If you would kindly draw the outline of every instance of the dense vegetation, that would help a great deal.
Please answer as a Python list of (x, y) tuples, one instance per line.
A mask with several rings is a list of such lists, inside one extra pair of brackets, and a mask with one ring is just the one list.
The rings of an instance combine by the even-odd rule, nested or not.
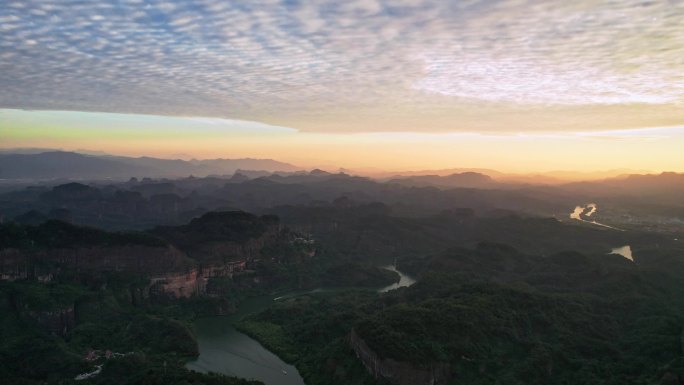
[(35, 226), (24, 226), (11, 222), (0, 225), (0, 249), (8, 248), (27, 249), (41, 249), (72, 248), (94, 246), (103, 247), (133, 245), (156, 247), (162, 247), (168, 244), (161, 239), (143, 232), (109, 232), (94, 228), (77, 226), (62, 221), (50, 220)]
[[(117, 274), (108, 274), (96, 279), (90, 277), (47, 284), (32, 282), (0, 282), (0, 373), (5, 383), (17, 384), (71, 383), (76, 375), (93, 371), (96, 364), (103, 364), (102, 372), (87, 383), (104, 384), (246, 384), (249, 382), (218, 376), (209, 376), (187, 371), (184, 366), (187, 359), (197, 355), (197, 346), (189, 322), (208, 306), (199, 299), (189, 299), (166, 304), (158, 304), (140, 297), (142, 278)], [(101, 357), (107, 351), (123, 354), (109, 359), (103, 357), (91, 362), (84, 360), (90, 351), (97, 351)]]
[[(277, 218), (259, 217), (239, 211), (206, 215), (181, 228), (162, 228), (157, 236), (139, 232), (113, 233), (52, 220), (35, 226), (10, 223), (0, 225), (0, 251), (11, 249), (2, 267), (12, 274), (15, 267), (29, 262), (35, 250), (49, 251), (54, 249), (105, 248), (123, 245), (169, 246), (163, 238), (177, 242), (184, 250), (195, 251), (207, 242), (225, 242), (229, 245), (251, 242), (264, 234), (269, 223), (277, 229), (272, 239), (257, 244), (257, 252), (265, 257), (251, 262), (251, 270), (231, 276), (219, 276), (208, 279), (205, 295), (176, 299), (162, 292), (150, 291), (149, 277), (139, 273), (92, 269), (81, 271), (56, 259), (42, 269), (48, 282), (39, 282), (37, 276), (29, 275), (16, 281), (0, 281), (0, 376), (12, 383), (70, 383), (77, 375), (92, 372), (101, 363), (103, 371), (88, 382), (100, 384), (171, 384), (180, 383), (229, 384), (248, 383), (240, 380), (190, 373), (183, 367), (187, 359), (199, 354), (190, 324), (199, 315), (232, 314), (242, 299), (273, 290), (312, 288), (322, 285), (351, 286), (382, 286), (396, 281), (396, 274), (365, 264), (344, 262), (324, 257), (303, 257), (311, 248), (311, 242), (292, 242), (299, 234), (279, 229)], [(111, 359), (99, 358), (92, 362), (84, 359), (92, 350), (101, 356), (108, 351), (118, 354)]]
[(158, 234), (168, 239), (173, 239), (174, 243), (182, 248), (191, 249), (203, 243), (221, 241), (242, 244), (253, 238), (258, 238), (266, 232), (269, 226), (278, 226), (278, 218), (271, 216), (259, 217), (242, 211), (226, 211), (222, 212), (211, 212), (194, 219), (185, 225), (174, 227), (159, 227), (153, 230), (153, 233)]
[[(77, 183), (20, 190), (0, 196), (0, 210), (24, 224), (0, 223), (1, 273), (22, 273), (21, 255), (49, 255), (53, 249), (112, 248), (123, 246), (174, 247), (185, 267), (206, 267), (220, 262), (245, 261), (247, 270), (208, 279), (204, 295), (180, 300), (146, 290), (149, 277), (120, 272), (71, 270), (57, 258), (23, 281), (0, 282), (0, 376), (10, 383), (68, 383), (102, 363), (102, 372), (87, 382), (99, 384), (238, 384), (246, 381), (188, 372), (182, 365), (198, 352), (190, 324), (199, 315), (233, 313), (240, 301), (252, 295), (333, 286), (334, 290), (289, 296), (263, 312), (244, 319), (237, 326), (299, 369), (308, 384), (376, 384), (384, 382), (371, 376), (351, 347), (350, 334), (358, 335), (380, 360), (395, 360), (411, 370), (446, 368), (453, 384), (684, 384), (684, 359), (681, 346), (684, 317), (684, 246), (669, 232), (613, 231), (495, 208), (535, 208), (547, 212), (567, 209), (558, 199), (568, 196), (548, 190), (488, 191), (462, 188), (447, 190), (399, 181), (384, 183), (349, 176), (318, 173), (233, 180), (211, 178), (174, 181), (136, 181), (108, 186), (89, 186)], [(397, 281), (397, 275), (376, 266), (392, 262), (419, 281), (411, 287), (379, 295), (373, 289)], [(635, 262), (608, 253), (612, 247), (631, 244)], [(111, 232), (69, 224), (62, 221), (119, 229), (152, 228), (144, 232)], [(124, 353), (111, 359), (83, 360), (91, 350)], [(233, 207), (254, 209), (260, 216), (239, 211), (204, 212)]]
[(349, 348), (346, 338), (354, 324), (365, 317), (375, 306), (374, 302), (377, 298), (377, 294), (371, 291), (349, 290), (347, 291), (329, 292), (299, 296), (279, 303), (275, 306), (259, 314), (249, 316), (238, 325), (240, 329), (256, 338), (263, 344), (284, 359), (295, 364), (308, 385), (321, 384), (377, 384), (376, 380), (371, 377)]
[[(615, 302), (595, 297), (576, 295), (554, 295), (491, 283), (459, 283), (451, 276), (424, 278), (439, 287), (437, 294), (432, 286), (427, 292), (417, 294), (410, 302), (391, 305), (357, 324), (357, 331), (374, 351), (382, 357), (388, 357), (420, 367), (447, 362), (458, 381), (469, 384), (516, 383), (594, 384), (647, 383), (653, 381), (659, 368), (679, 358), (681, 354), (680, 340), (682, 319), (680, 314), (654, 299), (637, 299)], [(420, 291), (422, 287), (418, 286), (411, 291)]]
[(639, 267), (617, 256), (589, 256), (577, 253), (563, 253), (543, 258), (526, 255), (503, 245), (483, 244), (476, 250), (458, 249), (449, 250), (423, 262), (419, 282), (408, 288), (378, 296), (367, 291), (297, 297), (244, 321), (241, 327), (296, 364), (309, 384), (332, 384), (374, 383), (363, 370), (350, 347), (347, 339), (352, 328), (381, 359), (394, 359), (416, 369), (429, 368), (439, 364), (448, 367), (454, 383), (479, 384), (650, 384), (681, 376), (684, 283), (676, 274)]

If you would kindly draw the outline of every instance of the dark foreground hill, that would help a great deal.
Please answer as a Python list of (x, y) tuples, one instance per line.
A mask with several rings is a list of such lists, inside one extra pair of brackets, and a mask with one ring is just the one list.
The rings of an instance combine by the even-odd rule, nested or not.
[(684, 370), (681, 340), (684, 317), (684, 286), (680, 274), (640, 266), (618, 256), (559, 253), (544, 257), (525, 254), (505, 245), (485, 243), (474, 249), (450, 249), (421, 262), (415, 285), (379, 296), (365, 292), (348, 292), (336, 295), (312, 294), (284, 301), (268, 311), (252, 316), (243, 322), (241, 327), (294, 361), (309, 384), (388, 383), (398, 385), (423, 384), (587, 384), (680, 384)]
[(360, 286), (376, 287), (391, 284), (398, 279), (396, 274), (373, 266), (316, 256), (317, 243), (281, 225), (278, 218), (234, 211), (209, 213), (181, 226), (160, 227), (148, 232), (112, 232), (51, 220), (34, 225), (23, 225), (11, 222), (0, 225), (0, 376), (4, 382), (16, 384), (72, 384), (77, 376), (93, 373), (87, 384), (190, 384), (244, 385), (257, 383), (252, 381), (190, 372), (184, 366), (188, 359), (198, 356), (198, 348), (190, 322), (199, 317), (232, 314), (240, 301), (246, 297), (278, 290), (312, 289), (321, 285)]
[[(284, 359), (294, 363), (309, 384), (625, 384), (679, 384), (684, 375), (681, 340), (684, 317), (684, 246), (670, 234), (636, 230), (622, 231), (584, 223), (515, 213), (496, 204), (518, 204), (504, 199), (521, 195), (472, 189), (443, 190), (430, 187), (406, 187), (338, 174), (317, 173), (238, 180), (188, 178), (176, 183), (131, 181), (114, 187), (75, 183), (27, 189), (1, 196), (2, 205), (23, 213), (0, 225), (0, 375), (14, 383), (64, 383), (102, 363), (103, 371), (92, 383), (239, 383), (235, 380), (191, 374), (182, 368), (188, 357), (198, 354), (189, 322), (202, 315), (230, 314), (245, 296), (277, 292), (280, 299), (264, 312), (247, 318), (238, 326)], [(129, 224), (149, 219), (146, 232), (109, 232), (53, 220), (61, 218), (78, 223), (104, 223), (103, 217)], [(397, 280), (397, 275), (376, 266), (393, 262), (417, 280), (417, 284), (381, 295), (373, 289)], [(262, 208), (260, 216), (240, 211), (204, 212), (221, 203)], [(84, 360), (91, 351), (131, 354), (94, 362)], [(633, 261), (608, 252), (624, 245), (631, 245)], [(405, 215), (407, 197), (418, 207), (433, 207), (416, 215)], [(298, 199), (306, 204), (270, 206)], [(174, 223), (187, 215), (183, 225)]]

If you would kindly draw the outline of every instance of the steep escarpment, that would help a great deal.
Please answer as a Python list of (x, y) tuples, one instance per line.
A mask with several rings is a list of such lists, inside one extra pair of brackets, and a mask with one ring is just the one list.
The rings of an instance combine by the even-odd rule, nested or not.
[(50, 276), (62, 268), (67, 268), (79, 271), (114, 271), (136, 273), (149, 275), (162, 274), (175, 271), (182, 271), (190, 268), (194, 265), (185, 255), (173, 246), (153, 247), (142, 245), (124, 245), (120, 246), (101, 246), (66, 248), (59, 248), (48, 250), (34, 250), (4, 249), (0, 250), (0, 274), (6, 279), (15, 279), (36, 278), (40, 280), (49, 280)]
[(75, 327), (76, 322), (75, 313), (75, 305), (69, 305), (59, 309), (43, 311), (30, 311), (26, 312), (26, 316), (32, 319), (44, 329), (53, 334), (64, 336)]
[(283, 266), (299, 264), (308, 260), (316, 254), (316, 246), (314, 241), (281, 225), (278, 218), (274, 216), (258, 216), (241, 211), (209, 212), (185, 225), (172, 227), (157, 227), (149, 233), (175, 245), (197, 263), (197, 275), (203, 279), (198, 285), (206, 285), (209, 278), (232, 278), (236, 274), (249, 270), (254, 274), (253, 281), (260, 283), (276, 282), (281, 278), (275, 277), (283, 272)]
[(449, 379), (451, 378), (450, 365), (442, 363), (431, 364), (426, 367), (418, 367), (408, 362), (402, 362), (389, 358), (382, 358), (368, 346), (364, 340), (352, 329), (349, 338), (349, 342), (357, 357), (373, 377), (377, 379), (383, 379), (395, 385), (440, 385), (447, 384)]
[[(93, 374), (96, 383), (123, 383), (135, 377), (141, 383), (181, 383), (165, 379), (185, 379), (194, 383), (246, 384), (251, 382), (192, 373), (184, 369), (187, 358), (199, 354), (190, 321), (200, 316), (233, 313), (242, 298), (274, 282), (285, 282), (302, 261), (309, 261), (315, 252), (314, 241), (283, 228), (275, 217), (260, 217), (241, 212), (211, 213), (184, 226), (162, 228), (149, 232), (109, 232), (53, 220), (33, 225), (10, 223), (0, 225), (0, 376), (13, 383), (62, 383), (80, 376)], [(302, 269), (302, 276), (310, 271)]]
[(22, 226), (14, 224), (4, 224), (0, 230), (0, 275), (4, 280), (33, 279), (41, 281), (49, 281), (62, 270), (81, 272), (98, 272), (111, 271), (133, 273), (144, 275), (162, 275), (169, 272), (183, 272), (193, 268), (194, 262), (175, 247), (161, 239), (141, 233), (111, 233), (96, 229), (81, 227), (58, 221), (49, 221), (37, 226)]
[(254, 283), (261, 283), (269, 280), (266, 269), (260, 269), (264, 264), (279, 265), (302, 262), (315, 254), (314, 243), (280, 225), (278, 218), (274, 216), (259, 216), (239, 211), (210, 212), (191, 221), (187, 225), (158, 227), (148, 232), (153, 236), (162, 239), (182, 251), (194, 264), (192, 269), (180, 270), (171, 270), (162, 276), (153, 276), (154, 288), (159, 287), (164, 291), (178, 297), (185, 297), (194, 293), (216, 295), (222, 291), (217, 289), (217, 284), (211, 284), (210, 280), (232, 280), (236, 274), (244, 274), (249, 270)]
[[(281, 226), (277, 217), (269, 216), (262, 217), (242, 212), (214, 212), (194, 219), (186, 225), (174, 227), (159, 227), (149, 232), (108, 232), (94, 228), (82, 227), (58, 221), (48, 221), (35, 226), (28, 226), (11, 223), (0, 226), (0, 280), (20, 280), (25, 279), (48, 282), (62, 272), (83, 273), (121, 272), (138, 275), (150, 280), (144, 295), (170, 295), (174, 297), (188, 297), (195, 294), (204, 294), (209, 280), (213, 278), (232, 279), (234, 275), (250, 268), (255, 269), (261, 264), (272, 265), (266, 275), (279, 271), (273, 265), (303, 262), (315, 254), (314, 242)], [(268, 281), (269, 277), (254, 276), (254, 282)]]

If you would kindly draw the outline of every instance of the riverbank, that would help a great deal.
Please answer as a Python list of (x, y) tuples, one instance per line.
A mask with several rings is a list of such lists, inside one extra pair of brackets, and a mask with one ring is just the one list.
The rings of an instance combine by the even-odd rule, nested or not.
[(401, 287), (413, 285), (415, 280), (397, 270), (394, 265), (380, 267), (399, 276), (398, 282), (371, 291), (367, 288), (349, 287), (320, 288), (306, 291), (281, 293), (270, 296), (261, 296), (243, 300), (236, 313), (227, 316), (200, 318), (194, 324), (200, 354), (196, 359), (185, 364), (188, 369), (204, 373), (214, 372), (241, 378), (258, 380), (268, 385), (304, 385), (304, 379), (297, 368), (293, 364), (299, 363), (301, 357), (293, 348), (295, 343), (283, 331), (281, 327), (273, 323), (254, 321), (252, 317), (278, 303), (313, 295), (321, 298), (325, 298), (350, 292), (357, 292), (364, 296), (372, 296)]

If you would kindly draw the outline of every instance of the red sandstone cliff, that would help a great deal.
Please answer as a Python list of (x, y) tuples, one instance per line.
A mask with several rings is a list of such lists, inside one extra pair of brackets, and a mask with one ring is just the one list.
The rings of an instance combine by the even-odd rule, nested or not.
[(39, 278), (62, 267), (82, 271), (113, 271), (137, 273), (150, 275), (184, 271), (192, 269), (194, 263), (173, 246), (159, 247), (133, 245), (131, 246), (60, 248), (47, 250), (21, 251), (14, 249), (6, 249), (0, 250), (0, 277), (8, 280), (28, 278)]

